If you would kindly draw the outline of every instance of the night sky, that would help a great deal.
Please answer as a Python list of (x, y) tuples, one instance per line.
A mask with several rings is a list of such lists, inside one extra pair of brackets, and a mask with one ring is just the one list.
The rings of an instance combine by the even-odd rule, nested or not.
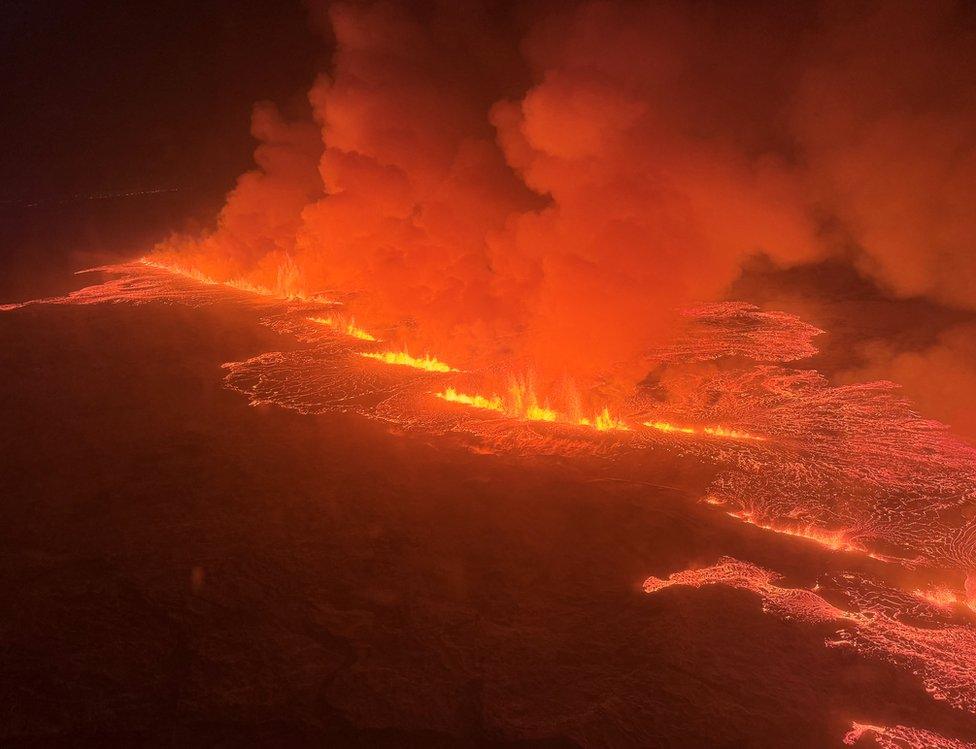
[[(237, 176), (250, 166), (254, 144), (248, 130), (251, 107), (258, 100), (273, 100), (295, 115), (307, 109), (304, 94), (315, 74), (328, 61), (329, 45), (313, 28), (306, 8), (299, 2), (190, 2), (170, 0), (148, 4), (13, 1), (4, 5), (0, 36), (4, 90), (0, 126), (6, 140), (0, 156), (0, 223), (0, 289), (8, 297), (62, 281), (58, 277), (100, 257), (135, 253), (175, 228), (211, 220)], [(92, 199), (88, 196), (166, 189), (150, 195)]]

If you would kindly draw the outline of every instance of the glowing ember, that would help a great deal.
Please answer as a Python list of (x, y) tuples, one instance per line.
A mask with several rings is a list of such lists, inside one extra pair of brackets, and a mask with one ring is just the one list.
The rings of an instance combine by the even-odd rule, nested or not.
[(354, 318), (344, 325), (330, 317), (307, 317), (308, 321), (335, 329), (349, 336), (360, 340), (371, 341), (379, 341), (373, 335), (355, 325)]
[(387, 364), (405, 366), (432, 372), (457, 372), (458, 370), (428, 355), (418, 359), (405, 352), (382, 352), (378, 353), (366, 352), (361, 353), (360, 356), (378, 361)]

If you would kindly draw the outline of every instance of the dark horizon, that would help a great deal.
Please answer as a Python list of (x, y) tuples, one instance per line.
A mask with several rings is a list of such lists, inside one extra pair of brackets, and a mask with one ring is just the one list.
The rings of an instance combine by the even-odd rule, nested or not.
[(85, 265), (137, 254), (176, 230), (210, 225), (239, 174), (251, 168), (255, 143), (248, 130), (254, 103), (269, 99), (298, 114), (308, 111), (305, 93), (317, 71), (326, 67), (330, 50), (320, 31), (315, 30), (303, 2), (201, 3), (173, 0), (130, 6), (98, 0), (89, 4), (17, 1), (5, 5), (0, 40), (5, 91), (0, 117), (6, 143), (0, 158), (0, 226), (0, 288), (5, 298), (35, 294), (30, 288), (60, 288), (63, 276)]

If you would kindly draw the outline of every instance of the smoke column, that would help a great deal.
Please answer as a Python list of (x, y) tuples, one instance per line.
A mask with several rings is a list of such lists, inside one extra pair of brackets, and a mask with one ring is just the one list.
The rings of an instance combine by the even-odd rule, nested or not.
[(547, 394), (569, 382), (581, 391), (625, 392), (647, 372), (647, 352), (673, 334), (678, 309), (698, 301), (721, 299), (748, 257), (763, 254), (782, 267), (841, 255), (894, 296), (926, 295), (938, 303), (976, 310), (976, 215), (971, 208), (976, 192), (976, 36), (972, 9), (955, 3), (649, 4), (615, 1), (580, 3), (337, 3), (312, 9), (325, 19), (336, 46), (331, 66), (310, 88), (311, 118), (288, 122), (271, 103), (255, 106), (256, 168), (239, 179), (213, 229), (202, 236), (174, 236), (156, 249), (154, 259), (226, 280), (240, 278), (287, 293), (328, 291), (341, 296), (352, 314), (398, 348), (435, 355), (462, 368), (507, 362), (513, 372), (529, 372)]

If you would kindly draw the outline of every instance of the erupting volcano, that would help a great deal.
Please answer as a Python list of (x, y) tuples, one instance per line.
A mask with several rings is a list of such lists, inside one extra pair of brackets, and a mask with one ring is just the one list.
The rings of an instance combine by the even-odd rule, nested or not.
[[(771, 4), (586, 2), (395, 2), (310, 3), (309, 35), (329, 53), (301, 98), (253, 106), (254, 162), (205, 221), (197, 205), (152, 239), (74, 265), (78, 277), (0, 306), (4, 391), (20, 395), (5, 414), (10, 485), (5, 619), (12, 664), (2, 686), (11, 717), (0, 743), (156, 743), (420, 746), (871, 746), (911, 748), (976, 745), (976, 392), (976, 58), (976, 12), (965, 3)], [(166, 190), (105, 191), (110, 200), (168, 194)], [(27, 215), (34, 232), (53, 222)]]

